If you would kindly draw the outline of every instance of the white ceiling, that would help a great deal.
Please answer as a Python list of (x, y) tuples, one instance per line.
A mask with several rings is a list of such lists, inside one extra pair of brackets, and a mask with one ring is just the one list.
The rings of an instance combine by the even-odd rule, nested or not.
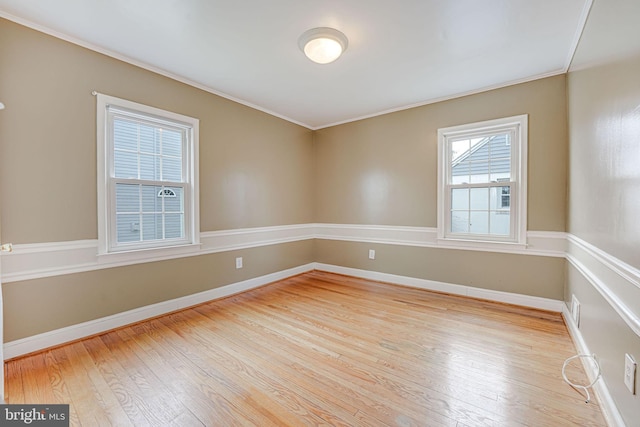
[[(91, 0), (0, 0), (0, 16), (147, 68), (314, 129), (514, 83), (566, 72), (586, 20), (591, 0), (324, 0)], [(320, 65), (307, 60), (298, 47), (298, 37), (306, 30), (321, 26), (334, 27), (349, 38), (349, 47), (343, 56), (332, 64)]]
[(579, 46), (570, 65), (570, 72), (611, 62), (620, 61), (640, 54), (640, 0), (595, 0), (591, 8), (588, 19), (588, 23), (581, 37)]

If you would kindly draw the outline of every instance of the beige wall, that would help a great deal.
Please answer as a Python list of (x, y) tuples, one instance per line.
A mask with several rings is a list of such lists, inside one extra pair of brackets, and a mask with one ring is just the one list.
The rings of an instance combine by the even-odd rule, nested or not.
[(567, 139), (566, 116), (565, 77), (561, 75), (429, 105), (317, 131), (315, 136), (317, 181), (316, 222), (436, 227), (437, 128), (523, 114), (529, 114), (528, 230), (565, 231)]
[[(563, 299), (564, 258), (446, 249), (327, 240), (317, 240), (315, 248), (315, 261), (322, 263), (434, 281), (486, 289), (559, 300)], [(368, 259), (368, 249), (376, 250), (375, 260)]]
[[(92, 90), (200, 118), (200, 191), (202, 231), (316, 222), (435, 227), (436, 223), (436, 131), (440, 127), (529, 113), (529, 230), (564, 231), (566, 163), (565, 77), (559, 76), (500, 89), (313, 132), (255, 110), (139, 68), (0, 19), (0, 90), (7, 108), (0, 117), (0, 190), (3, 195), (0, 216), (5, 240), (18, 244), (96, 239), (95, 99)], [(7, 301), (7, 341), (16, 339), (242, 280), (234, 267), (230, 253), (225, 253), (4, 284)], [(259, 248), (244, 263), (255, 266), (258, 257), (262, 266), (242, 269), (243, 279), (315, 261), (458, 284), (557, 299), (562, 298), (563, 264), (559, 258), (380, 245), (376, 264), (360, 264), (367, 245), (330, 241), (307, 241), (283, 246), (297, 249), (277, 251), (278, 246)], [(30, 303), (35, 294), (57, 304)]]
[[(637, 42), (637, 19), (640, 3), (632, 0), (612, 0), (605, 2), (595, 1), (574, 61), (575, 67), (568, 75), (569, 170), (568, 232), (604, 252), (597, 256), (584, 257), (585, 251), (569, 244), (569, 256), (572, 261), (568, 266), (565, 297), (568, 304), (574, 294), (580, 302), (580, 331), (590, 352), (597, 354), (603, 373), (603, 379), (623, 419), (628, 426), (637, 425), (640, 418), (640, 394), (633, 395), (626, 389), (623, 379), (625, 353), (631, 354), (640, 363), (640, 338), (619, 313), (627, 312), (629, 318), (640, 319), (640, 289), (633, 279), (633, 268), (640, 269), (640, 79), (640, 51), (630, 53)], [(618, 273), (597, 258), (606, 257), (610, 266), (631, 271), (629, 275)], [(592, 277), (580, 273), (586, 266)], [(640, 386), (636, 378), (636, 389)]]
[[(7, 108), (0, 115), (0, 215), (4, 241), (16, 244), (70, 241), (97, 238), (96, 183), (96, 100), (90, 93), (95, 91), (176, 112), (200, 119), (200, 208), (201, 232), (313, 222), (313, 142), (310, 130), (170, 79), (4, 20), (0, 19), (0, 93)], [(166, 300), (313, 262), (313, 241), (300, 242), (180, 259), (2, 284), (5, 301), (5, 340), (10, 341)], [(234, 259), (237, 253), (244, 254), (244, 268), (236, 271)]]
[(0, 18), (0, 92), (6, 108), (0, 118), (0, 184), (3, 197), (0, 214), (3, 225), (3, 238), (14, 243), (55, 242), (97, 238), (96, 187), (96, 99), (90, 93), (95, 91), (187, 115), (200, 119), (200, 183), (201, 231), (313, 222), (312, 172), (313, 158), (312, 131), (159, 75), (26, 28)]
[[(92, 90), (200, 118), (200, 198), (202, 231), (316, 222), (436, 227), (436, 130), (441, 127), (522, 114), (529, 114), (529, 157), (528, 230), (570, 232), (636, 268), (640, 268), (640, 202), (640, 143), (640, 85), (640, 55), (587, 67), (565, 75), (543, 79), (338, 126), (314, 132), (228, 100), (125, 63), (0, 19), (0, 93), (7, 108), (0, 115), (0, 223), (4, 240), (19, 244), (97, 239), (95, 106)], [(578, 297), (582, 304), (580, 331), (591, 351), (599, 355), (605, 381), (623, 417), (630, 425), (638, 419), (639, 397), (629, 394), (622, 383), (624, 353), (640, 356), (640, 340), (581, 272), (561, 258), (323, 240), (305, 241), (3, 284), (6, 342), (316, 261), (342, 266), (554, 299)], [(593, 19), (616, 15), (599, 11), (608, 3), (596, 2), (575, 58), (593, 58), (613, 45), (625, 45), (625, 39), (600, 42), (603, 35), (590, 30)], [(243, 255), (245, 268), (236, 270), (232, 259)], [(376, 260), (366, 259), (368, 249), (376, 249)], [(638, 292), (632, 283), (626, 292)], [(608, 33), (612, 25), (601, 25)]]
[[(640, 55), (626, 59), (585, 68), (568, 75), (568, 94), (570, 137), (569, 182), (569, 232), (635, 268), (640, 268), (640, 222), (640, 90), (637, 78), (640, 74)], [(591, 352), (596, 353), (602, 366), (604, 379), (621, 414), (630, 426), (640, 418), (640, 396), (634, 396), (626, 389), (623, 379), (625, 353), (631, 354), (640, 362), (640, 337), (636, 335), (614, 310), (609, 302), (573, 267), (569, 265), (565, 293), (567, 304), (575, 294), (581, 304), (581, 332)], [(619, 294), (614, 296), (638, 317), (637, 304), (640, 299), (640, 289), (631, 282), (616, 284), (606, 279), (604, 284)]]
[[(316, 131), (314, 138), (316, 154), (316, 221), (323, 223), (342, 223), (432, 227), (437, 227), (437, 128), (523, 114), (529, 114), (528, 230), (565, 231), (567, 141), (565, 76), (556, 76), (342, 125)], [(332, 264), (444, 282), (556, 299), (563, 297), (564, 260), (557, 258), (440, 249), (351, 243), (326, 240), (316, 244), (317, 261)], [(367, 259), (368, 248), (379, 247), (375, 262)]]
[(640, 252), (638, 245), (640, 238), (640, 87), (637, 80), (640, 73), (640, 54), (635, 57), (570, 73), (569, 80), (570, 142), (571, 146), (570, 167), (569, 228), (572, 233), (635, 267), (640, 269)]

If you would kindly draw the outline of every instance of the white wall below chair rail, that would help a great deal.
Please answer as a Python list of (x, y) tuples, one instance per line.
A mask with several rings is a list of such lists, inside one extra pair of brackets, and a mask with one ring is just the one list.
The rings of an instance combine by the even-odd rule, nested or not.
[[(170, 248), (157, 252), (138, 251), (98, 257), (98, 240), (85, 240), (65, 242), (22, 244), (13, 244), (13, 253), (0, 255), (3, 282), (14, 282), (148, 262), (243, 249), (310, 239), (323, 239), (440, 248), (449, 248), (438, 243), (436, 229), (429, 227), (418, 227), (336, 224), (312, 224), (314, 223), (205, 232), (200, 234), (201, 245), (187, 253), (174, 251)], [(528, 233), (528, 242), (526, 250), (491, 244), (470, 247), (456, 246), (455, 249), (476, 250), (558, 257), (564, 257), (566, 244), (566, 234), (559, 232), (543, 232), (533, 231)]]

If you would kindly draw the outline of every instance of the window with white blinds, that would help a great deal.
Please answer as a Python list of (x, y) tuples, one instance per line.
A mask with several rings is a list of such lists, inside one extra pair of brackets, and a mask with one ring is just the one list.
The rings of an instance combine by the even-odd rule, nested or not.
[(526, 180), (527, 146), (527, 115), (519, 116), (439, 129), (438, 133), (439, 145), (438, 230), (440, 240), (484, 241), (526, 244)]
[(98, 187), (101, 204), (99, 215), (99, 241), (101, 253), (117, 252), (194, 244), (198, 242), (197, 199), (197, 152), (198, 120), (188, 117), (104, 95), (98, 95), (98, 163), (100, 167)]

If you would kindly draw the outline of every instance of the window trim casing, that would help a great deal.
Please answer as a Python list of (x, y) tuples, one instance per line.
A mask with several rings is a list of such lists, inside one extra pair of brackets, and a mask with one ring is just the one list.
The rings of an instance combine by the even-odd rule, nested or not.
[[(120, 257), (122, 260), (147, 259), (155, 254), (170, 255), (180, 255), (198, 250), (200, 246), (199, 205), (199, 120), (191, 117), (123, 99), (98, 93), (96, 97), (97, 153), (97, 202), (98, 236), (98, 256)], [(155, 119), (168, 122), (179, 123), (187, 133), (187, 144), (183, 158), (184, 175), (187, 181), (181, 184), (185, 189), (185, 237), (190, 236), (181, 241), (162, 240), (144, 244), (128, 244), (117, 247), (111, 244), (114, 237), (113, 214), (110, 209), (115, 206), (115, 190), (111, 184), (111, 177), (113, 165), (113, 157), (108, 124), (109, 106), (129, 112), (134, 116), (138, 113), (143, 120)]]
[[(526, 248), (527, 216), (528, 114), (520, 115), (442, 128), (437, 130), (437, 239), (439, 244), (446, 246), (462, 247), (479, 246), (512, 245), (523, 249)], [(512, 172), (515, 176), (515, 181), (511, 188), (510, 201), (512, 211), (510, 224), (512, 233), (507, 238), (495, 237), (486, 235), (456, 234), (447, 233), (447, 228), (451, 223), (447, 220), (450, 207), (450, 201), (449, 190), (452, 184), (448, 183), (450, 168), (448, 144), (449, 140), (457, 137), (499, 132), (505, 130), (513, 130), (517, 140), (512, 146), (511, 153), (511, 166)], [(495, 186), (507, 186), (505, 182)], [(488, 186), (485, 182), (479, 186)]]

